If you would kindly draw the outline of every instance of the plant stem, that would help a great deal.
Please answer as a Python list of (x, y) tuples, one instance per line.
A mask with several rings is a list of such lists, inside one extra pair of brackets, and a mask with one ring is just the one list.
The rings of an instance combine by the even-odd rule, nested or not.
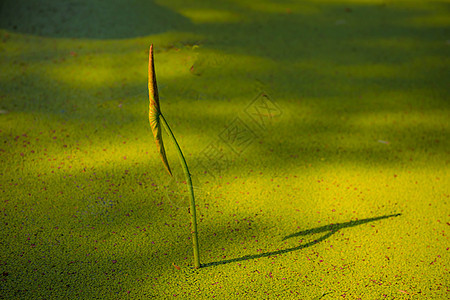
[(178, 154), (186, 179), (189, 190), (190, 202), (191, 226), (191, 230), (193, 242), (194, 261), (194, 265), (195, 269), (200, 268), (199, 251), (198, 236), (197, 231), (196, 208), (195, 201), (194, 192), (192, 184), (191, 177), (186, 161), (179, 145), (174, 135), (165, 119), (162, 114), (159, 115), (165, 130), (171, 138), (176, 147)]

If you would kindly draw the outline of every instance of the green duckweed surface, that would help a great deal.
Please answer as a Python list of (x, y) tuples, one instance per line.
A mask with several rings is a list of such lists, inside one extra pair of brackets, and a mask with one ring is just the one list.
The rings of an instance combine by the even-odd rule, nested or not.
[[(263, 1), (168, 1), (5, 0), (0, 10), (0, 299), (300, 299), (447, 299), (449, 291), (450, 103), (449, 95), (450, 1), (341, 0)], [(173, 146), (166, 140), (167, 153), (175, 178), (170, 180), (159, 159), (148, 122), (147, 63), (150, 43), (155, 46), (155, 63), (162, 110), (183, 149), (193, 177), (197, 200), (201, 269), (193, 269), (188, 206), (181, 168)]]

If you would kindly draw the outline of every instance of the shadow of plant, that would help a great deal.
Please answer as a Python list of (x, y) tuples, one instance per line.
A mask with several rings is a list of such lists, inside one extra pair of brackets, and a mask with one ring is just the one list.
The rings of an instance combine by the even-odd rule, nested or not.
[(284, 254), (313, 246), (329, 238), (340, 230), (346, 228), (362, 225), (367, 223), (389, 218), (394, 217), (400, 216), (402, 214), (392, 214), (378, 217), (346, 222), (345, 223), (331, 224), (323, 226), (294, 233), (284, 237), (282, 240), (290, 239), (291, 238), (300, 236), (304, 236), (326, 232), (327, 233), (318, 239), (308, 243), (291, 248), (268, 252), (263, 253), (255, 255), (248, 255), (237, 258), (230, 259), (226, 260), (207, 263), (202, 265), (202, 267), (208, 267), (243, 261)]

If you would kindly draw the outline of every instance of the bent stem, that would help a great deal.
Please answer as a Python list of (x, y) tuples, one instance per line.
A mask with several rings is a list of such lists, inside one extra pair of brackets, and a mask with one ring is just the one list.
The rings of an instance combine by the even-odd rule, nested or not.
[(172, 140), (176, 147), (178, 154), (186, 179), (189, 190), (190, 203), (191, 225), (191, 230), (193, 243), (194, 261), (194, 265), (195, 269), (200, 268), (199, 251), (198, 237), (197, 230), (196, 209), (194, 193), (191, 178), (187, 164), (181, 149), (175, 137), (163, 115), (160, 112), (160, 118), (162, 121), (163, 126), (165, 130)]

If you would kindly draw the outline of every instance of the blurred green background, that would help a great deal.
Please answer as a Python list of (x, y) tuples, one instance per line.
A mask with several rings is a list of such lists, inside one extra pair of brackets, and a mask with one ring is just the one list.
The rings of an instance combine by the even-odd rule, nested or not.
[[(96, 298), (101, 299), (185, 298), (340, 299), (444, 299), (448, 289), (448, 224), (450, 124), (449, 93), (450, 1), (349, 0), (283, 1), (98, 1), (4, 0), (0, 7), (0, 188), (1, 192), (0, 299)], [(176, 154), (167, 140), (168, 156), (176, 179), (169, 179), (158, 157), (148, 123), (147, 62), (150, 43), (155, 46), (155, 63), (162, 111), (171, 126), (185, 154), (195, 182), (200, 215), (199, 230), (202, 270), (191, 270), (192, 254), (185, 190)]]

